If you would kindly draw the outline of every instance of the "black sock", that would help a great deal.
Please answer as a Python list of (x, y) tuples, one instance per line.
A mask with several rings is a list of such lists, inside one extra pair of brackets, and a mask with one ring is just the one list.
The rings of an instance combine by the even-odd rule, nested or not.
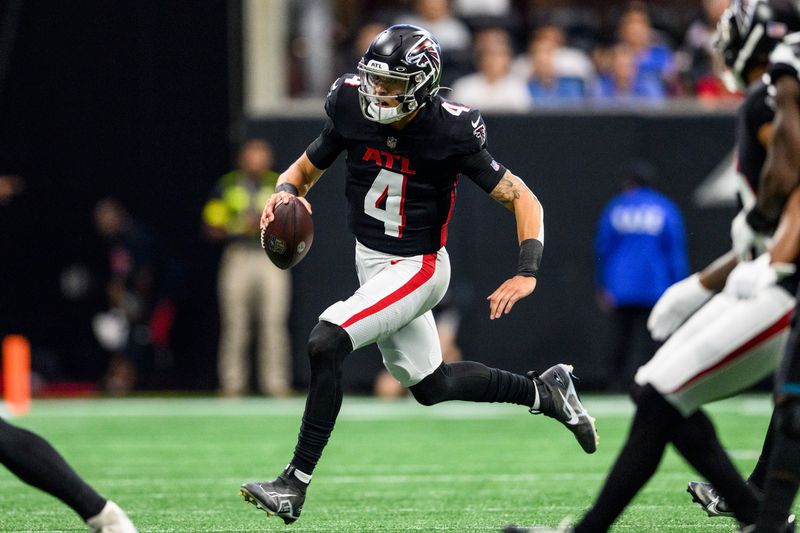
[(308, 345), (311, 369), (311, 379), (307, 400), (297, 443), (291, 465), (305, 474), (311, 475), (318, 462), (331, 434), (342, 403), (342, 365), (345, 358), (352, 350), (352, 344), (346, 332), (340, 327), (327, 322), (319, 322), (310, 335)]
[(674, 425), (681, 419), (680, 414), (660, 396), (652, 386), (646, 385), (637, 398), (637, 410), (626, 443), (613, 466), (597, 499), (592, 507), (574, 529), (575, 533), (599, 533), (607, 531), (622, 512), (657, 469)]
[(755, 493), (746, 483), (722, 447), (712, 423), (703, 411), (698, 411), (686, 419), (681, 419), (673, 429), (672, 442), (685, 459), (703, 476), (709, 481), (726, 500), (740, 522), (747, 524), (755, 523), (759, 502)]
[(748, 483), (763, 492), (765, 484), (765, 480), (770, 458), (770, 454), (773, 446), (775, 429), (774, 430), (775, 413), (773, 411), (759, 458), (754, 469), (748, 478)]
[(480, 363), (468, 361), (449, 363), (442, 363), (438, 368), (419, 383), (410, 387), (412, 394), (422, 405), (431, 405), (445, 401), (456, 400), (479, 402), (494, 402), (511, 403), (531, 407), (535, 401), (536, 389), (533, 381), (528, 377), (502, 370), (488, 367)]
[(98, 514), (105, 507), (106, 500), (96, 493), (93, 488), (83, 481), (56, 450), (45, 440), (32, 432), (13, 426), (0, 418), (0, 462), (23, 481), (58, 498), (74, 510), (84, 521)]
[(783, 434), (779, 434), (774, 437), (775, 443), (772, 454), (772, 458), (766, 477), (765, 491), (760, 512), (758, 519), (756, 533), (782, 531), (792, 507), (798, 488), (800, 480), (800, 472), (798, 472), (798, 463), (800, 459), (800, 441)]
[(774, 415), (775, 431), (772, 451), (766, 479), (764, 496), (757, 523), (756, 533), (783, 531), (800, 483), (800, 398), (792, 398), (776, 406)]

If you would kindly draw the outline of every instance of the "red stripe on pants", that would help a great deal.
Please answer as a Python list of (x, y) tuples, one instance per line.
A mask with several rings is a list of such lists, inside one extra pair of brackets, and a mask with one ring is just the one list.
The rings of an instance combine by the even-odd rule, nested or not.
[(729, 354), (714, 365), (702, 371), (674, 390), (672, 393), (677, 393), (693, 384), (698, 380), (723, 366), (728, 364), (750, 350), (774, 336), (789, 326), (793, 310), (784, 315), (776, 322)]
[(423, 265), (419, 271), (398, 289), (383, 298), (374, 304), (352, 316), (341, 325), (342, 328), (346, 328), (351, 325), (382, 310), (413, 292), (426, 282), (433, 276), (436, 266), (436, 259), (437, 253), (423, 255)]

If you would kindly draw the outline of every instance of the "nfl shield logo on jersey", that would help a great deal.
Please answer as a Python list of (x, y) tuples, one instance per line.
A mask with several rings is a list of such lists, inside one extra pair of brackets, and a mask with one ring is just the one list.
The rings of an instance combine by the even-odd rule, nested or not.
[(395, 149), (397, 144), (397, 139), (394, 137), (391, 137), (391, 136), (387, 138), (387, 144), (390, 149)]

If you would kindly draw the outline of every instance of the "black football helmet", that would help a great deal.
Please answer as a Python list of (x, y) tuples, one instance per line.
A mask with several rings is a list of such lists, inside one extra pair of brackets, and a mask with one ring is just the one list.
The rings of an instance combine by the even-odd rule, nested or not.
[(731, 90), (746, 89), (748, 73), (754, 68), (767, 66), (769, 60), (769, 54), (786, 35), (800, 30), (800, 7), (797, 0), (733, 0), (730, 7), (723, 14), (718, 25), (713, 45), (723, 58), (733, 80), (723, 78)]
[(360, 106), (365, 119), (385, 124), (397, 121), (417, 110), (425, 104), (428, 97), (438, 92), (441, 74), (441, 52), (439, 43), (428, 31), (413, 25), (402, 24), (392, 26), (381, 33), (374, 39), (358, 65), (358, 72), (361, 79), (359, 90)]

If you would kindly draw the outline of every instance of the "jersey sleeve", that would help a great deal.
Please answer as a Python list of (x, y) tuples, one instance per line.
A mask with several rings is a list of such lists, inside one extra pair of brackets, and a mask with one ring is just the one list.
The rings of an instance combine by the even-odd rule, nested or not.
[(465, 175), (488, 193), (492, 191), (506, 172), (506, 168), (495, 160), (487, 149), (487, 133), (486, 126), (478, 110), (470, 110), (463, 119), (458, 121), (455, 143), (457, 165), (459, 173)]
[(341, 152), (345, 149), (345, 145), (343, 137), (338, 133), (332, 120), (329, 117), (326, 121), (322, 131), (319, 135), (306, 149), (306, 155), (315, 167), (321, 169), (326, 169), (330, 167)]
[(751, 133), (758, 136), (758, 132), (763, 125), (771, 122), (774, 118), (774, 109), (770, 104), (770, 100), (764, 96), (767, 88), (764, 84), (760, 83), (753, 91), (748, 94), (741, 111), (744, 115), (746, 126)]
[(306, 149), (306, 154), (313, 165), (320, 169), (326, 169), (330, 167), (338, 156), (345, 148), (344, 137), (336, 130), (337, 103), (340, 89), (345, 77), (341, 77), (333, 83), (327, 95), (324, 107), (327, 117), (328, 117), (321, 133)]

